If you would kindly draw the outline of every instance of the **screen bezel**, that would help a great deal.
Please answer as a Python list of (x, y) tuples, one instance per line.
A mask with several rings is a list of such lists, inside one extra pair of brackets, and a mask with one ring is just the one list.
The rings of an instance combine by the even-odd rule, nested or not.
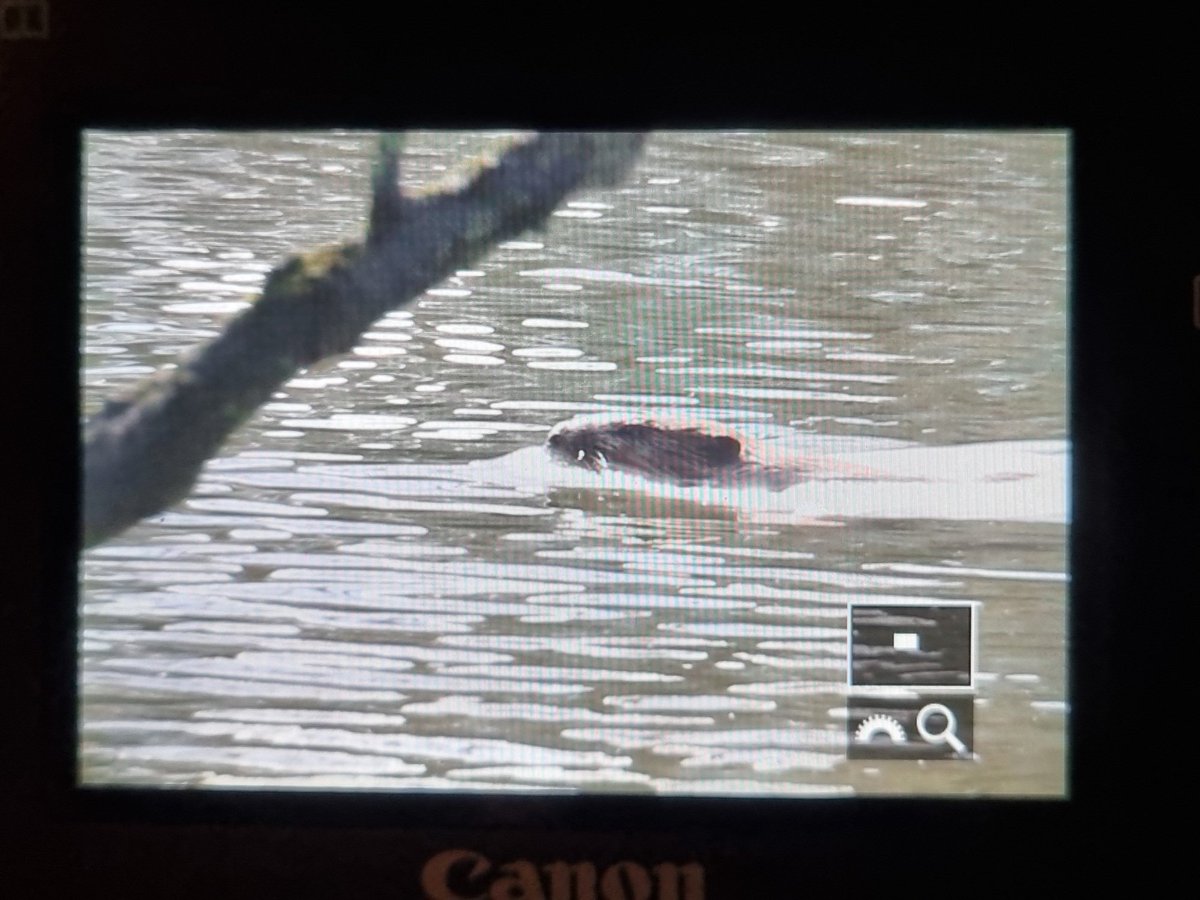
[[(187, 74), (173, 73), (170, 90), (142, 74), (109, 70), (90, 82), (77, 68), (72, 84), (38, 110), (46, 130), (34, 144), (45, 158), (29, 168), (53, 186), (39, 212), (52, 253), (25, 263), (61, 302), (34, 309), (36, 328), (53, 349), (48, 394), (59, 401), (38, 470), (54, 472), (52, 500), (29, 505), (43, 535), (34, 603), (21, 613), (18, 632), (31, 638), (11, 658), (36, 687), (17, 700), (40, 725), (39, 739), (20, 751), (14, 771), (34, 772), (39, 811), (32, 820), (111, 850), (113, 827), (144, 847), (183, 827), (200, 845), (139, 864), (155, 867), (182, 853), (202, 854), (243, 833), (259, 844), (289, 839), (287, 854), (302, 870), (325, 872), (319, 861), (303, 859), (314, 848), (382, 847), (401, 836), (412, 848), (374, 866), (387, 872), (433, 847), (452, 845), (545, 847), (547, 852), (633, 852), (688, 843), (729, 871), (757, 872), (762, 864), (795, 856), (853, 861), (857, 841), (888, 842), (884, 858), (899, 860), (931, 841), (955, 853), (990, 853), (989, 840), (1013, 850), (1038, 837), (1076, 848), (1110, 824), (1113, 802), (1134, 796), (1132, 785), (1109, 770), (1109, 754), (1132, 740), (1110, 724), (1122, 685), (1110, 653), (1119, 635), (1146, 633), (1121, 602), (1130, 590), (1138, 560), (1158, 555), (1154, 531), (1134, 528), (1150, 520), (1136, 490), (1155, 475), (1144, 470), (1126, 435), (1145, 419), (1134, 388), (1149, 377), (1125, 348), (1146, 346), (1156, 335), (1150, 318), (1131, 324), (1125, 313), (1131, 288), (1149, 292), (1148, 264), (1181, 247), (1183, 234), (1153, 250), (1148, 233), (1131, 247), (1113, 219), (1145, 211), (1150, 201), (1120, 178), (1132, 138), (1116, 136), (1094, 118), (1056, 104), (1034, 117), (1019, 113), (1015, 86), (1008, 107), (986, 109), (962, 97), (939, 108), (905, 106), (902, 98), (874, 104), (861, 98), (850, 115), (822, 104), (806, 110), (742, 109), (708, 100), (665, 117), (644, 112), (569, 122), (545, 110), (525, 116), (524, 125), (632, 127), (760, 123), (797, 128), (997, 127), (1063, 129), (1072, 132), (1071, 436), (1073, 443), (1070, 614), (1069, 796), (1061, 800), (888, 798), (800, 799), (492, 795), (409, 795), (207, 790), (81, 788), (75, 784), (76, 584), (78, 368), (79, 136), (83, 128), (200, 125), (256, 127), (385, 126), (400, 124), (363, 98), (348, 115), (336, 90), (283, 100), (267, 117), (247, 98), (229, 105), (233, 85), (207, 86), (199, 62)], [(457, 110), (454, 119), (427, 107), (404, 117), (412, 124), (439, 127), (506, 124), (501, 108)], [(1179, 262), (1153, 276), (1153, 286), (1178, 286), (1183, 268)], [(225, 868), (257, 871), (254, 864), (233, 858)], [(138, 863), (126, 853), (120, 870), (129, 874)], [(112, 99), (134, 84), (133, 99)]]

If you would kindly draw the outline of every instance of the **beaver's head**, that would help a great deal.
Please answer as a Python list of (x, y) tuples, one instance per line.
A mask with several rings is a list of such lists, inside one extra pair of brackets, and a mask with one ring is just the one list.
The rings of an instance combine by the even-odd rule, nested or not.
[(609, 444), (605, 429), (595, 426), (566, 427), (562, 424), (553, 430), (547, 440), (547, 445), (558, 458), (568, 463), (581, 466), (599, 472), (608, 465), (607, 449)]
[(712, 434), (702, 426), (665, 424), (652, 421), (636, 422), (613, 421), (598, 423), (562, 423), (553, 430), (547, 441), (548, 448), (563, 461), (599, 472), (610, 466), (654, 476), (663, 476), (691, 481), (706, 479), (741, 462), (742, 443), (737, 439), (726, 434)]

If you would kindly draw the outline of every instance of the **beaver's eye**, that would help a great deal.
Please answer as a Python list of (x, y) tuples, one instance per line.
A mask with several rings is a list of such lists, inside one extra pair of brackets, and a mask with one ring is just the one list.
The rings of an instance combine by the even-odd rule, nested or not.
[(577, 461), (581, 461), (585, 459), (586, 454), (584, 450), (580, 449), (578, 452), (576, 457)]

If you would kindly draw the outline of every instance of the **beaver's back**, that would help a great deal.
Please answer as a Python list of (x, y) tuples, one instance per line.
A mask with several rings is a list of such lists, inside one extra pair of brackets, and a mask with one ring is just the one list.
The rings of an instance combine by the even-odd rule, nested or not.
[(598, 437), (597, 447), (606, 455), (609, 465), (634, 470), (646, 474), (670, 477), (687, 481), (707, 479), (742, 466), (746, 461), (744, 441), (731, 434), (719, 432), (701, 422), (687, 427), (674, 427), (651, 421), (619, 423)]

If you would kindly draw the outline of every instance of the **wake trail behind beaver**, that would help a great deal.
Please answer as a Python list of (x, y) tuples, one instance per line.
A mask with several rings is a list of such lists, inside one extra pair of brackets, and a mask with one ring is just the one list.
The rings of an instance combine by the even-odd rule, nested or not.
[(985, 443), (934, 447), (914, 446), (840, 453), (831, 468), (842, 471), (799, 482), (781, 491), (761, 483), (721, 484), (718, 480), (685, 485), (612, 468), (597, 472), (560, 463), (541, 447), (524, 448), (499, 459), (471, 463), (472, 477), (529, 491), (578, 490), (633, 491), (658, 498), (731, 507), (744, 517), (801, 523), (806, 520), (862, 518), (1019, 521), (1054, 523), (1068, 522), (1070, 449), (1066, 440)]

